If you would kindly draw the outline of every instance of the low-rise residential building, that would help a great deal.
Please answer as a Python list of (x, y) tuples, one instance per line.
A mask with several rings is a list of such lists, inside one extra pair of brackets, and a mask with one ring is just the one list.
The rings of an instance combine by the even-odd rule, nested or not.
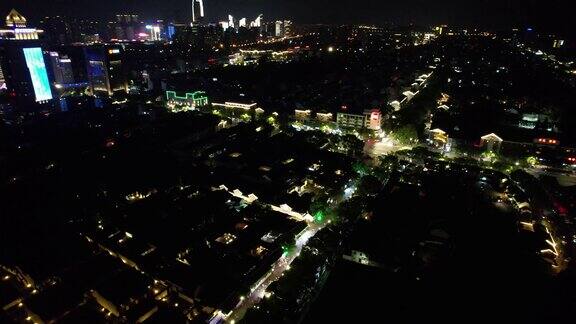
[(362, 115), (358, 114), (340, 113), (337, 114), (337, 122), (338, 126), (342, 127), (359, 128), (365, 128), (373, 130), (378, 130), (381, 128), (382, 116), (380, 109), (373, 109), (371, 110), (365, 110)]

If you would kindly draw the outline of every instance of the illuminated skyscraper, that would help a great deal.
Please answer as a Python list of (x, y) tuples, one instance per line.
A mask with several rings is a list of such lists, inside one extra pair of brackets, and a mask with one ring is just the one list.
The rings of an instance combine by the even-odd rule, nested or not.
[(564, 40), (554, 40), (553, 44), (553, 48), (560, 48), (564, 46), (565, 42)]
[(162, 40), (162, 25), (158, 24), (153, 24), (155, 25), (147, 25), (146, 28), (147, 31), (149, 36), (148, 35), (148, 40), (153, 41), (158, 41)]
[(246, 18), (241, 18), (239, 21), (239, 27), (246, 27)]
[(63, 88), (70, 84), (74, 83), (74, 77), (71, 59), (68, 56), (64, 55), (61, 56), (58, 52), (53, 51), (49, 53), (52, 70), (54, 77), (54, 81), (57, 88)]
[(30, 40), (34, 40), (39, 39), (39, 34), (41, 31), (35, 28), (31, 28), (27, 27), (27, 19), (19, 13), (13, 8), (6, 18), (6, 27), (9, 29), (0, 29), (0, 39)]
[(0, 41), (0, 63), (6, 89), (13, 94), (16, 100), (24, 104), (41, 103), (47, 102), (53, 98), (52, 93), (51, 84), (47, 70), (43, 52), (37, 41), (28, 40), (18, 41)]
[(275, 24), (275, 31), (274, 36), (278, 37), (282, 37), (284, 35), (282, 34), (283, 28), (283, 22), (281, 21), (276, 21)]
[(283, 23), (283, 36), (286, 37), (291, 36), (292, 34), (292, 22), (289, 20), (284, 20)]
[(22, 28), (26, 27), (27, 23), (27, 19), (14, 9), (12, 9), (6, 18), (6, 26), (9, 27), (18, 28)]
[(89, 87), (92, 94), (98, 94), (111, 95), (115, 92), (127, 92), (127, 85), (123, 69), (122, 58), (122, 48), (118, 46), (92, 46), (84, 48), (87, 65)]
[(250, 27), (261, 27), (262, 23), (262, 19), (263, 15), (261, 13), (255, 20), (250, 22)]
[[(0, 66), (0, 91), (5, 90), (7, 90), (7, 86), (6, 85), (4, 76), (1, 65)], [(1, 61), (1, 57), (0, 59)]]
[(202, 21), (204, 17), (204, 11), (203, 0), (192, 0), (192, 22), (195, 23)]
[(228, 15), (228, 27), (231, 28), (235, 28), (234, 17), (232, 15)]
[(292, 24), (291, 20), (287, 20), (281, 21), (280, 20), (275, 22), (273, 26), (274, 28), (274, 36), (279, 37), (284, 37), (291, 36)]
[(15, 10), (12, 10), (6, 18), (6, 24), (9, 30), (0, 30), (0, 67), (1, 73), (0, 87), (5, 89), (12, 94), (15, 100), (27, 106), (34, 103), (48, 103), (52, 98), (52, 90), (43, 50), (38, 39), (38, 30), (34, 28), (28, 28), (26, 25), (26, 19)]

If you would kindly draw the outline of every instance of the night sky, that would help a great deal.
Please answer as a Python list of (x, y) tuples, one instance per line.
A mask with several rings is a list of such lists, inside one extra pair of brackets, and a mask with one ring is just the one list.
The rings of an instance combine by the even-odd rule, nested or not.
[[(209, 21), (223, 20), (229, 12), (238, 17), (254, 17), (261, 12), (270, 20), (278, 18), (287, 18), (299, 23), (370, 23), (391, 22), (401, 24), (429, 25), (443, 23), (471, 26), (491, 27), (530, 26), (540, 30), (565, 31), (576, 29), (576, 25), (567, 7), (572, 0), (388, 0), (353, 0), (349, 1), (337, 0), (205, 0), (205, 6)], [(0, 5), (0, 12), (6, 13), (13, 7), (17, 8), (22, 14), (31, 18), (36, 18), (46, 15), (64, 14), (108, 19), (117, 13), (126, 12), (136, 12), (144, 18), (162, 18), (170, 20), (184, 21), (189, 19), (191, 0), (1, 0)]]

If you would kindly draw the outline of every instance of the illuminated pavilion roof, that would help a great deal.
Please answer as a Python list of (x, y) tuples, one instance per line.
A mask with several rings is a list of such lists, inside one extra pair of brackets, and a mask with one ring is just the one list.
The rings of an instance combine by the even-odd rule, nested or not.
[(26, 27), (27, 23), (27, 19), (14, 9), (12, 9), (8, 15), (6, 17), (6, 25), (9, 27)]
[(503, 141), (503, 139), (494, 133), (490, 133), (490, 134), (485, 135), (481, 137), (481, 140), (493, 140), (501, 142)]

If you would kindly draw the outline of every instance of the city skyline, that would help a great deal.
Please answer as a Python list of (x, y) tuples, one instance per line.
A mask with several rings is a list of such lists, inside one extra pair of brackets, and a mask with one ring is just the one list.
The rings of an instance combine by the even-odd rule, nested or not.
[[(552, 31), (573, 34), (574, 24), (564, 7), (567, 1), (557, 0), (544, 2), (532, 0), (528, 1), (511, 0), (495, 2), (478, 0), (465, 2), (452, 0), (430, 1), (415, 0), (399, 2), (368, 0), (361, 3), (341, 1), (337, 4), (323, 0), (302, 1), (222, 0), (211, 0), (204, 3), (207, 21), (216, 22), (230, 15), (249, 18), (261, 14), (270, 19), (290, 18), (299, 23), (365, 23), (374, 24), (393, 23), (403, 25), (413, 24), (419, 25), (451, 24), (472, 27), (476, 26), (486, 28), (531, 27), (547, 32)], [(0, 5), (0, 10), (7, 13), (10, 9), (15, 8), (35, 20), (40, 18), (38, 14), (47, 15), (60, 15), (83, 16), (106, 20), (119, 13), (135, 13), (149, 19), (168, 19), (182, 22), (191, 21), (192, 1), (170, 0), (163, 1), (160, 8), (154, 0), (132, 1), (109, 1), (107, 6), (86, 0), (60, 0), (48, 3), (42, 1), (30, 0), (24, 2), (13, 0), (5, 0)]]

